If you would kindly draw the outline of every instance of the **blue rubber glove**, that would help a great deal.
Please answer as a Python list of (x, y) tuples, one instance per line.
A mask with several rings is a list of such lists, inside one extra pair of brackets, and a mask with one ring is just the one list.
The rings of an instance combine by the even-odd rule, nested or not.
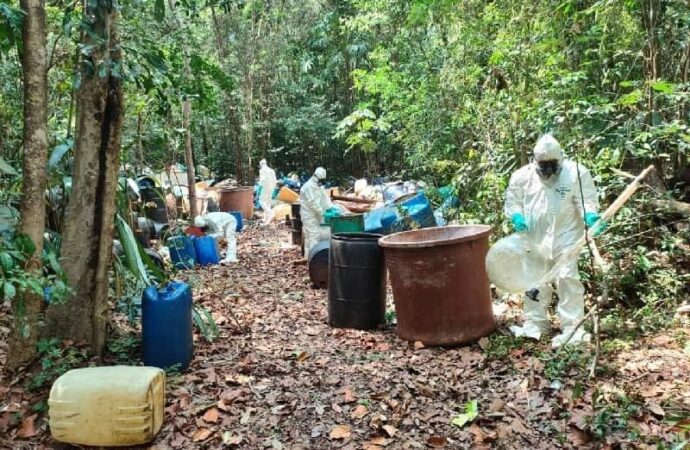
[(521, 213), (514, 213), (511, 218), (512, 223), (513, 227), (516, 232), (524, 232), (528, 230), (528, 227), (526, 221), (524, 217)]
[(257, 189), (256, 194), (257, 198), (260, 198), (263, 190), (263, 186), (259, 185)]
[[(588, 228), (590, 228), (596, 224), (600, 220), (601, 216), (595, 212), (586, 212), (585, 217), (585, 222)], [(593, 236), (597, 236), (606, 229), (607, 225), (605, 221), (602, 221), (599, 227), (595, 230)]]
[(337, 217), (341, 215), (340, 210), (339, 210), (336, 208), (332, 207), (332, 208), (327, 209), (324, 214), (324, 217)]

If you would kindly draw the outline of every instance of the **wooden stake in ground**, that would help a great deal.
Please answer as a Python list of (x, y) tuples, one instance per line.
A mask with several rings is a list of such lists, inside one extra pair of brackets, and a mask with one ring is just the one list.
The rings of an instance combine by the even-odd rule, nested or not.
[(190, 123), (191, 121), (191, 102), (188, 96), (183, 101), (183, 127), (185, 130), (185, 163), (187, 167), (188, 188), (189, 212), (190, 220), (193, 222), (197, 214), (196, 194), (195, 183), (195, 171), (192, 147)]

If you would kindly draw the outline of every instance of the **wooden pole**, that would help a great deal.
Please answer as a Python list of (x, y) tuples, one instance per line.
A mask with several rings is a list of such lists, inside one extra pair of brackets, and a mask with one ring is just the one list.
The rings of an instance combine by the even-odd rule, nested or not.
[(183, 103), (183, 127), (185, 130), (185, 161), (187, 168), (188, 187), (189, 213), (190, 220), (193, 222), (197, 214), (195, 179), (195, 170), (193, 158), (192, 147), (190, 123), (191, 113), (191, 102), (187, 96)]

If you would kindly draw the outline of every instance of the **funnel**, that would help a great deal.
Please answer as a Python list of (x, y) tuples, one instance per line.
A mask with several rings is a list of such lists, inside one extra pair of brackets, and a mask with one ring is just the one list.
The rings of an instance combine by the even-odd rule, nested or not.
[(542, 277), (548, 270), (547, 260), (534, 250), (526, 235), (518, 233), (504, 238), (495, 243), (488, 252), (485, 263), (489, 279), (496, 287), (505, 292), (522, 294), (531, 289), (536, 287)]

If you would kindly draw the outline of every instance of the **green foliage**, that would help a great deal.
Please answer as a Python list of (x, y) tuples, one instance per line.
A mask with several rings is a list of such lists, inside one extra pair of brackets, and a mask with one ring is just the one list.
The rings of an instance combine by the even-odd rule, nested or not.
[(510, 336), (499, 333), (494, 333), (489, 336), (489, 342), (488, 346), (485, 350), (485, 354), (488, 359), (495, 360), (502, 360), (508, 357), (512, 351), (530, 346), (530, 341), (527, 340), (521, 337)]
[(50, 302), (59, 302), (66, 298), (71, 292), (55, 251), (50, 245), (46, 245), (43, 255), (44, 271), (34, 271), (27, 268), (30, 258), (36, 252), (36, 247), (29, 237), (23, 234), (4, 233), (0, 235), (0, 290), (5, 301), (15, 301), (16, 314), (22, 315), (24, 310), (23, 294), (30, 293), (43, 297), (50, 291)]
[(40, 390), (50, 385), (57, 378), (69, 370), (83, 365), (88, 359), (88, 353), (86, 349), (82, 349), (65, 344), (61, 344), (59, 340), (53, 338), (48, 340), (42, 340), (38, 342), (38, 353), (40, 368), (31, 378), (26, 386), (28, 390), (33, 391)]
[(16, 44), (21, 38), (21, 27), (23, 22), (24, 14), (20, 9), (16, 8), (10, 4), (4, 2), (0, 2), (0, 55)]
[(617, 432), (626, 432), (628, 439), (634, 440), (640, 438), (639, 431), (630, 427), (629, 423), (630, 419), (638, 417), (641, 413), (641, 407), (626, 395), (617, 393), (612, 394), (595, 391), (593, 394), (592, 402), (595, 412), (589, 425), (592, 432), (596, 438), (603, 439)]
[(575, 375), (584, 373), (591, 356), (589, 350), (580, 345), (574, 346), (566, 345), (557, 352), (545, 353), (541, 355), (541, 359), (544, 364), (544, 373), (547, 379), (554, 381), (563, 381)]
[(126, 265), (125, 266), (136, 278), (143, 288), (156, 282), (159, 284), (164, 284), (168, 281), (168, 277), (167, 273), (159, 268), (146, 253), (141, 245), (136, 239), (130, 227), (120, 214), (116, 215), (116, 226), (118, 238), (124, 248)]
[(212, 342), (218, 337), (219, 329), (215, 321), (208, 310), (198, 305), (193, 305), (193, 321), (203, 338), (208, 342)]
[(124, 333), (120, 332), (110, 336), (106, 344), (109, 353), (114, 357), (117, 364), (137, 365), (139, 360), (139, 354), (141, 342), (141, 339), (139, 335), (134, 333)]
[(385, 322), (388, 326), (393, 325), (396, 321), (397, 320), (396, 313), (394, 309), (388, 308), (390, 309), (386, 309), (385, 314)]

